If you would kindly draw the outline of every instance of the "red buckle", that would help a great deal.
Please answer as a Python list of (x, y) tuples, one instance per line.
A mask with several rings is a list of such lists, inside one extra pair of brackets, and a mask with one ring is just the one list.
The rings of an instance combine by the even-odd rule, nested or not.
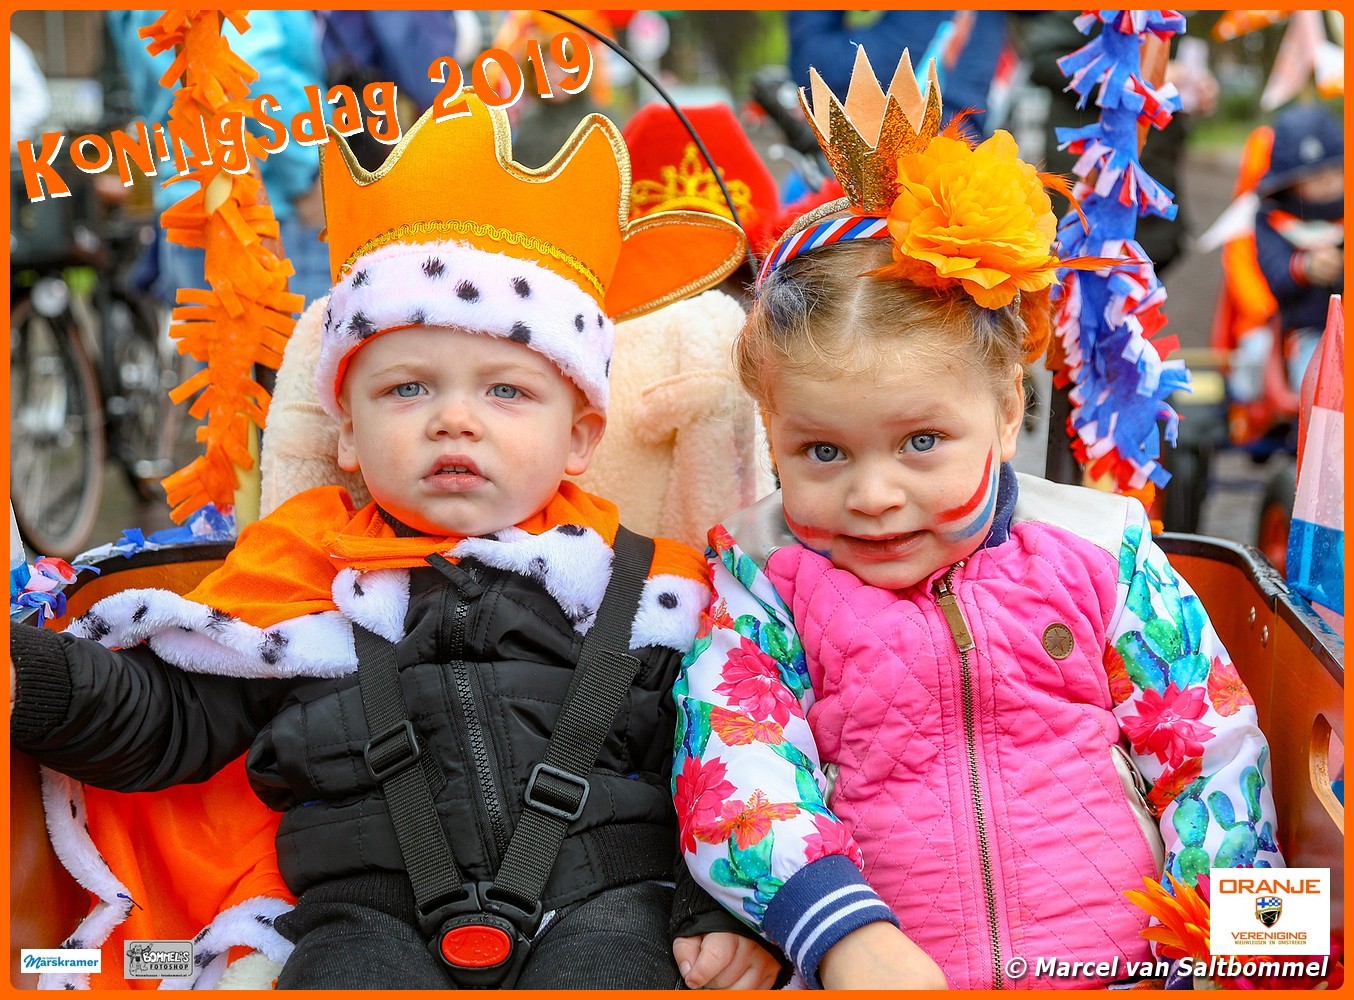
[(446, 931), (442, 936), (439, 947), (442, 956), (447, 963), (455, 967), (471, 969), (485, 969), (500, 965), (508, 959), (512, 951), (513, 943), (511, 937), (503, 930), (497, 927), (483, 924), (463, 924)]

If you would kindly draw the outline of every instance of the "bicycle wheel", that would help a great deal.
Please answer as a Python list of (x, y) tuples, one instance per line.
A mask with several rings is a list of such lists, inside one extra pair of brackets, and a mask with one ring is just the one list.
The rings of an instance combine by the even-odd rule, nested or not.
[(102, 492), (104, 456), (103, 419), (96, 378), (73, 319), (65, 312), (51, 317), (40, 314), (26, 296), (11, 307), (11, 499), (19, 528), (32, 557), (42, 555), (70, 558), (83, 550), (93, 529)]
[(1296, 464), (1286, 461), (1268, 480), (1262, 498), (1256, 534), (1255, 546), (1261, 550), (1281, 574), (1286, 573), (1286, 558), (1296, 493)]
[(174, 450), (182, 420), (182, 408), (173, 404), (168, 393), (179, 382), (181, 357), (162, 339), (155, 305), (115, 291), (108, 305), (106, 345), (113, 385), (106, 396), (109, 446), (133, 489), (144, 501), (164, 500), (164, 493), (159, 481), (175, 470)]
[(1188, 533), (1196, 533), (1199, 529), (1202, 511), (1208, 490), (1208, 482), (1213, 454), (1212, 445), (1193, 443), (1183, 443), (1174, 448), (1165, 450), (1164, 464), (1173, 477), (1164, 489), (1163, 525), (1166, 531)]

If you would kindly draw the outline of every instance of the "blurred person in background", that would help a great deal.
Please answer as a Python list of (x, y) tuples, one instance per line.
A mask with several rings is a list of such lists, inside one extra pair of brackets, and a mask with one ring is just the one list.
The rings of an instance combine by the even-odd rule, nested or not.
[[(430, 80), (430, 67), (441, 57), (463, 61), (467, 54), (458, 47), (463, 12), (424, 10), (336, 10), (315, 12), (321, 28), (321, 43), (329, 84), (350, 86), (360, 100), (365, 85), (386, 80), (395, 83), (399, 96), (401, 131), (407, 129), (436, 99), (443, 85)], [(382, 164), (393, 147), (379, 142), (365, 129), (347, 137), (353, 153), (364, 167), (373, 171)]]
[[(786, 12), (789, 41), (789, 67), (797, 85), (807, 88), (811, 64), (834, 93), (845, 95), (858, 46), (864, 46), (879, 62), (879, 67), (893, 67), (904, 49), (908, 49), (919, 76), (923, 78), (925, 57), (938, 55), (938, 70), (943, 71), (942, 88), (946, 118), (963, 109), (974, 109), (965, 121), (982, 137), (990, 135), (986, 120), (989, 93), (1006, 36), (1006, 12), (1000, 11), (893, 10), (881, 12), (873, 22), (855, 26), (850, 21), (863, 13), (837, 10), (806, 10)], [(944, 36), (952, 32), (948, 44)]]
[(1343, 205), (1344, 201), (1343, 132), (1341, 123), (1315, 102), (1290, 105), (1280, 112), (1273, 123), (1274, 138), (1269, 168), (1256, 190), (1261, 199), (1254, 224), (1258, 264), (1278, 305), (1290, 387), (1298, 388), (1325, 327), (1330, 296), (1343, 291)]
[(35, 140), (50, 111), (50, 100), (45, 78), (31, 50), (19, 36), (10, 31), (10, 125), (9, 146), (12, 151), (21, 139)]
[[(326, 86), (318, 28), (311, 10), (250, 10), (248, 31), (241, 34), (226, 20), (221, 31), (233, 51), (260, 74), (250, 92), (272, 94), (282, 111), (274, 113), (286, 121), (309, 106), (306, 85)], [(262, 177), (280, 232), (283, 249), (296, 270), (289, 282), (290, 290), (309, 301), (327, 294), (330, 284), (327, 247), (318, 240), (324, 222), (318, 177), (319, 163), (315, 147), (289, 141), (285, 148), (268, 156), (260, 165)], [(147, 122), (167, 122), (174, 92), (158, 82), (174, 61), (172, 50), (151, 57), (138, 31), (158, 19), (161, 11), (119, 10), (107, 12), (108, 29), (130, 89), (137, 114)], [(158, 274), (153, 285), (157, 295), (172, 305), (178, 288), (203, 286), (203, 250), (168, 243), (161, 233), (157, 253)], [(188, 192), (183, 186), (163, 186), (163, 176), (156, 180), (154, 196), (157, 213), (169, 208)]]
[[(516, 106), (519, 110), (513, 130), (513, 157), (525, 167), (541, 167), (562, 148), (579, 123), (589, 114), (601, 111), (611, 103), (611, 89), (606, 67), (609, 50), (600, 42), (585, 35), (592, 53), (593, 71), (587, 86), (575, 94), (566, 93), (560, 85), (565, 78), (550, 56), (550, 40), (555, 35), (565, 31), (584, 34), (571, 25), (542, 11), (517, 10), (508, 12), (497, 32), (492, 44), (512, 54), (525, 73), (522, 96)], [(616, 29), (605, 12), (563, 9), (563, 12), (611, 39), (616, 36)], [(526, 58), (527, 44), (534, 39), (542, 44), (551, 97), (543, 97), (533, 64)], [(619, 122), (619, 118), (608, 110), (608, 115)]]

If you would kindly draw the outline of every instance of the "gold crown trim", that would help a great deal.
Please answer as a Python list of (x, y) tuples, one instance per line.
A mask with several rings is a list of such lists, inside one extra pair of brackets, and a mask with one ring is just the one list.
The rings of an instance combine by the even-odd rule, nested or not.
[[(706, 166), (694, 143), (686, 143), (680, 164), (661, 167), (659, 180), (641, 180), (633, 182), (631, 196), (632, 210), (673, 210), (690, 209), (700, 211), (712, 211), (727, 218), (733, 217), (716, 180), (714, 172)], [(720, 176), (724, 177), (734, 204), (743, 220), (747, 220), (753, 209), (751, 189), (745, 181), (729, 179), (721, 168)]]
[(441, 236), (453, 233), (465, 236), (471, 235), (521, 247), (546, 255), (570, 267), (587, 281), (601, 299), (605, 294), (601, 281), (591, 269), (579, 259), (545, 241), (521, 232), (507, 230), (487, 224), (461, 220), (444, 220), (407, 223), (371, 239), (357, 248), (339, 269), (340, 276), (346, 275), (358, 259), (378, 248), (401, 241), (410, 236)]
[(858, 48), (845, 102), (838, 100), (815, 69), (810, 72), (811, 99), (802, 87), (799, 93), (801, 106), (826, 157), (853, 208), (868, 215), (886, 212), (898, 196), (897, 163), (899, 157), (924, 149), (941, 130), (941, 96), (934, 61), (929, 64), (925, 94), (920, 89), (905, 49), (886, 93), (881, 87), (862, 45)]
[(795, 220), (784, 232), (779, 239), (780, 243), (788, 242), (800, 233), (822, 220), (839, 213), (849, 212), (852, 206), (848, 198), (839, 198), (810, 210)]

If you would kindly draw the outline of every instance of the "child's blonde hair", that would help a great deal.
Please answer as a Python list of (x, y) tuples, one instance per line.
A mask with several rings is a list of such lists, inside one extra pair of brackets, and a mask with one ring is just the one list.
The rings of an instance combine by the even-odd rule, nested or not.
[(1033, 344), (1018, 299), (997, 310), (982, 309), (960, 290), (926, 288), (902, 279), (872, 276), (868, 273), (891, 263), (889, 243), (871, 240), (842, 244), (797, 258), (765, 276), (750, 314), (733, 347), (735, 367), (743, 385), (765, 409), (771, 405), (768, 377), (781, 372), (823, 378), (835, 373), (862, 374), (890, 364), (899, 349), (915, 347), (920, 341), (975, 367), (989, 379), (994, 391), (1004, 391), (1015, 366), (1043, 352), (1044, 344)]

